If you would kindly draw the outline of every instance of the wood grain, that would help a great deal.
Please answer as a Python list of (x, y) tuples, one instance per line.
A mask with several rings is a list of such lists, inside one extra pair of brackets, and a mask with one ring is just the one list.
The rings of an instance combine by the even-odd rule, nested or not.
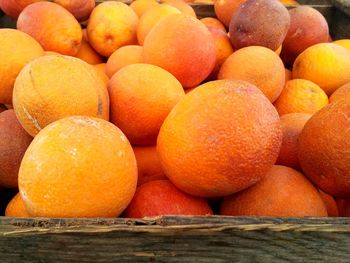
[(32, 219), (0, 218), (0, 262), (130, 262), (147, 262), (151, 261), (164, 262), (348, 262), (350, 257), (350, 219), (342, 218), (264, 218), (211, 216), (207, 217), (182, 217), (168, 216), (140, 220), (122, 219)]

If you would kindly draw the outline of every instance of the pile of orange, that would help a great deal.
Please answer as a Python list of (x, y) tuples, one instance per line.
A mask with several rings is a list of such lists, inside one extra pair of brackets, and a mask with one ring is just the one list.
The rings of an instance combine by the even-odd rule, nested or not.
[[(130, 6), (118, 1), (107, 1), (98, 5), (92, 0), (61, 1), (0, 0), (0, 8), (9, 16), (17, 20), (17, 29), (1, 28), (0, 36), (0, 186), (17, 194), (2, 209), (6, 216), (29, 217), (139, 217), (167, 215), (212, 215), (213, 211), (223, 215), (242, 216), (350, 216), (350, 39), (337, 40), (331, 43), (327, 21), (316, 9), (298, 5), (297, 1), (255, 0), (197, 0), (193, 1), (171, 0), (135, 0)], [(187, 2), (214, 3), (216, 17), (199, 17)], [(220, 200), (219, 207), (212, 206), (211, 199)], [(288, 11), (283, 4), (296, 6)]]

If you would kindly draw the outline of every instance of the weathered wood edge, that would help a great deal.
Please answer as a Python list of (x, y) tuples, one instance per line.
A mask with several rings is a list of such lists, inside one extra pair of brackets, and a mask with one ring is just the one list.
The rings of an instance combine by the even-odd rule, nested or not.
[(183, 216), (160, 216), (160, 217), (137, 219), (120, 218), (110, 219), (101, 218), (89, 219), (58, 219), (36, 218), (18, 218), (0, 217), (0, 236), (35, 234), (60, 233), (103, 233), (117, 231), (138, 232), (155, 233), (159, 234), (164, 233), (171, 233), (175, 234), (179, 232), (191, 231), (205, 235), (211, 235), (216, 232), (229, 231), (251, 231), (268, 230), (274, 232), (281, 232), (285, 231), (298, 232), (350, 232), (350, 218), (286, 218), (264, 217), (239, 217), (217, 216), (197, 216), (193, 217)]

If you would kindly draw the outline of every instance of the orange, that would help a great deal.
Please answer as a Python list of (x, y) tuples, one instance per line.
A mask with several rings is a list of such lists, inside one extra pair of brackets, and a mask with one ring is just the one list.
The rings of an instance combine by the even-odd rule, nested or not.
[(227, 33), (226, 29), (222, 22), (219, 22), (221, 21), (217, 19), (212, 17), (207, 17), (200, 19), (201, 22), (208, 27), (216, 28), (221, 30), (226, 33)]
[(17, 28), (22, 31), (30, 35), (38, 41), (46, 51), (54, 51), (66, 55), (75, 56), (80, 47), (82, 39), (82, 31), (80, 25), (73, 15), (61, 6), (57, 4), (49, 2), (37, 2), (25, 8), (18, 18), (17, 23)]
[(332, 196), (320, 190), (319, 189), (319, 193), (327, 209), (328, 216), (331, 217), (339, 217), (339, 212), (336, 201), (335, 200)]
[(341, 40), (337, 40), (333, 42), (333, 43), (341, 46), (350, 51), (350, 39), (339, 39)]
[(26, 209), (23, 201), (19, 193), (18, 192), (8, 204), (5, 211), (5, 216), (12, 217), (29, 217), (29, 214)]
[(143, 45), (146, 37), (153, 27), (163, 18), (173, 14), (182, 14), (179, 10), (172, 6), (167, 4), (161, 4), (156, 6), (149, 9), (140, 19), (139, 24), (137, 30), (137, 35), (138, 41), (140, 45)]
[(125, 217), (132, 218), (139, 218), (166, 215), (209, 215), (213, 213), (207, 202), (203, 199), (186, 194), (177, 189), (172, 183), (167, 180), (159, 180), (146, 183), (139, 187), (138, 188), (133, 199), (125, 212)]
[(147, 11), (151, 8), (157, 6), (158, 4), (159, 3), (155, 0), (134, 0), (130, 5), (130, 6), (138, 16), (139, 17), (140, 17)]
[(155, 145), (159, 130), (164, 120), (171, 110), (184, 95), (184, 91), (178, 80), (168, 72), (161, 68), (153, 65), (145, 64), (133, 64), (123, 68), (113, 75), (109, 83), (109, 91), (111, 102), (111, 121), (123, 131), (133, 145)]
[(21, 70), (27, 63), (36, 58), (44, 55), (43, 49), (37, 41), (28, 35), (20, 31), (13, 29), (0, 29), (0, 57), (1, 55), (0, 64), (0, 70), (1, 74), (0, 83), (0, 103), (7, 104), (12, 104), (12, 98), (13, 86), (17, 76)]
[(13, 95), (13, 102), (17, 117), (24, 128), (30, 135), (34, 136), (43, 128), (52, 122), (65, 117), (75, 115), (83, 115), (102, 118), (108, 120), (109, 110), (109, 100), (107, 90), (104, 83), (90, 65), (79, 59), (67, 56), (53, 55), (39, 58), (28, 64), (21, 72), (16, 80)]
[(7, 15), (15, 19), (17, 19), (19, 15), (25, 7), (33, 3), (41, 1), (42, 0), (0, 0), (0, 9)]
[(210, 75), (211, 79), (217, 79), (217, 75), (222, 65), (225, 61), (234, 51), (231, 44), (230, 40), (226, 33), (219, 29), (215, 28), (208, 27), (209, 30), (213, 37), (216, 49), (216, 62), (215, 66)]
[(337, 101), (346, 97), (350, 97), (350, 82), (346, 84), (335, 90), (330, 97), (329, 100), (331, 102)]
[(350, 124), (349, 120), (350, 116), (350, 101), (345, 99), (331, 103), (327, 106), (312, 116), (305, 126), (299, 138), (298, 155), (301, 166), (306, 176), (323, 191), (335, 197), (347, 197), (350, 193), (350, 157), (349, 153), (350, 143)]
[(251, 84), (243, 81), (221, 80), (206, 83), (189, 92), (173, 109), (163, 123), (158, 137), (157, 148), (164, 171), (168, 178), (181, 190), (192, 195), (204, 197), (216, 197), (228, 195), (242, 190), (252, 185), (264, 177), (266, 173), (276, 161), (282, 140), (282, 133), (278, 115), (274, 107), (258, 88)]
[(307, 216), (320, 217), (327, 216), (327, 211), (324, 203), (316, 188), (300, 173), (288, 167), (282, 166), (275, 166), (267, 173), (266, 177), (256, 184), (248, 189), (239, 193), (224, 198), (221, 208), (220, 214), (224, 215), (241, 216), (263, 216), (286, 217), (302, 217)]
[(338, 45), (330, 43), (321, 43), (308, 48), (298, 56), (294, 63), (292, 73), (294, 78), (308, 79), (318, 85), (330, 96), (336, 89), (350, 81), (350, 52), (344, 48)]
[(282, 116), (281, 118), (281, 122), (283, 135), (282, 144), (276, 164), (287, 166), (296, 169), (300, 170), (300, 166), (298, 158), (298, 141), (300, 134), (306, 123), (310, 119), (312, 115), (307, 113), (290, 113)]
[(102, 55), (108, 57), (116, 50), (122, 46), (127, 45), (134, 44), (137, 42), (136, 35), (137, 26), (139, 21), (138, 17), (132, 8), (123, 3), (115, 1), (108, 1), (100, 4), (94, 9), (90, 17), (87, 28), (87, 31), (89, 42), (96, 51)]
[(215, 13), (219, 20), (228, 27), (229, 27), (232, 17), (233, 17), (240, 6), (246, 0), (214, 0), (214, 5)]
[(142, 46), (136, 45), (127, 45), (129, 46), (124, 46), (116, 50), (109, 58), (106, 65), (106, 73), (110, 79), (117, 71), (118, 71), (125, 66), (133, 64), (142, 63), (143, 61), (143, 50)]
[(215, 66), (216, 58), (216, 53), (214, 41), (209, 31), (203, 23), (196, 19), (187, 15), (180, 14), (178, 15), (171, 15), (164, 18), (151, 30), (146, 39), (144, 45), (144, 59), (145, 63), (153, 64), (161, 67), (173, 74), (181, 83), (186, 88), (190, 88), (198, 85), (209, 75)]
[(79, 21), (84, 21), (88, 19), (92, 11), (95, 7), (95, 0), (54, 0), (54, 2), (62, 6), (75, 16), (75, 18)]
[(274, 104), (276, 108), (280, 115), (291, 113), (299, 112), (312, 114), (318, 111), (328, 104), (328, 98), (326, 94), (319, 86), (312, 82), (307, 80), (301, 79), (294, 79), (287, 82), (281, 94)]
[(289, 6), (293, 6), (298, 5), (300, 4), (295, 0), (278, 0), (285, 5)]
[(106, 73), (106, 65), (105, 63), (102, 63), (98, 64), (92, 65), (95, 70), (105, 84), (105, 86), (106, 88), (109, 81), (109, 78)]
[(19, 189), (27, 210), (31, 216), (52, 217), (117, 217), (127, 206), (135, 193), (137, 181), (137, 169), (135, 157), (129, 142), (122, 132), (112, 124), (102, 119), (79, 116), (73, 116), (55, 122), (43, 129), (34, 139), (27, 151), (22, 161), (19, 173)]
[(155, 146), (150, 146), (152, 147), (133, 147), (133, 148), (137, 162), (138, 170), (138, 185), (139, 185), (152, 181), (166, 179), (166, 177), (163, 171)]
[(292, 65), (297, 56), (309, 47), (319, 43), (323, 43), (328, 42), (329, 32), (328, 24), (324, 16), (317, 10), (309, 6), (299, 6), (289, 10), (290, 17), (291, 23), (287, 34), (283, 42), (282, 57), (286, 64)]
[(161, 1), (169, 5), (174, 7), (180, 11), (182, 13), (191, 16), (195, 18), (197, 18), (196, 14), (193, 8), (188, 4), (185, 1), (181, 0), (165, 0)]
[(86, 33), (86, 29), (84, 29), (82, 43), (79, 49), (77, 55), (76, 53), (75, 57), (79, 58), (92, 65), (97, 64), (103, 63), (103, 59), (91, 46), (88, 42), (87, 36)]
[(282, 91), (285, 83), (285, 69), (282, 61), (277, 54), (268, 48), (257, 46), (243, 48), (238, 50), (228, 57), (221, 67), (218, 75), (218, 79), (234, 79), (247, 81), (257, 86), (268, 98), (272, 103), (276, 100)]
[(21, 161), (24, 154), (27, 148), (32, 141), (32, 137), (23, 129), (21, 125), (18, 121), (15, 114), (14, 110), (10, 109), (0, 113), (0, 186), (7, 188), (18, 188), (18, 172)]

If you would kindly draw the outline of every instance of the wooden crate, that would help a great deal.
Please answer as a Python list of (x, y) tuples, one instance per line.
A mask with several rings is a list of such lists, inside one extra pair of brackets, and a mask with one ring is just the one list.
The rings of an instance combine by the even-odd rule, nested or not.
[[(12, 218), (0, 217), (0, 263), (41, 262), (45, 263), (62, 262), (145, 262), (294, 262), (350, 262), (350, 219), (344, 218), (283, 218), (251, 217), (234, 217), (218, 216), (196, 217), (165, 216), (161, 217), (136, 220), (118, 218), (114, 219), (52, 219)], [(310, 5), (319, 10), (326, 18), (330, 26), (330, 30), (334, 39), (350, 38), (350, 0), (303, 0), (302, 3)], [(213, 4), (191, 4), (199, 17), (214, 16)], [(15, 22), (5, 16), (0, 16), (0, 27), (15, 27)]]

